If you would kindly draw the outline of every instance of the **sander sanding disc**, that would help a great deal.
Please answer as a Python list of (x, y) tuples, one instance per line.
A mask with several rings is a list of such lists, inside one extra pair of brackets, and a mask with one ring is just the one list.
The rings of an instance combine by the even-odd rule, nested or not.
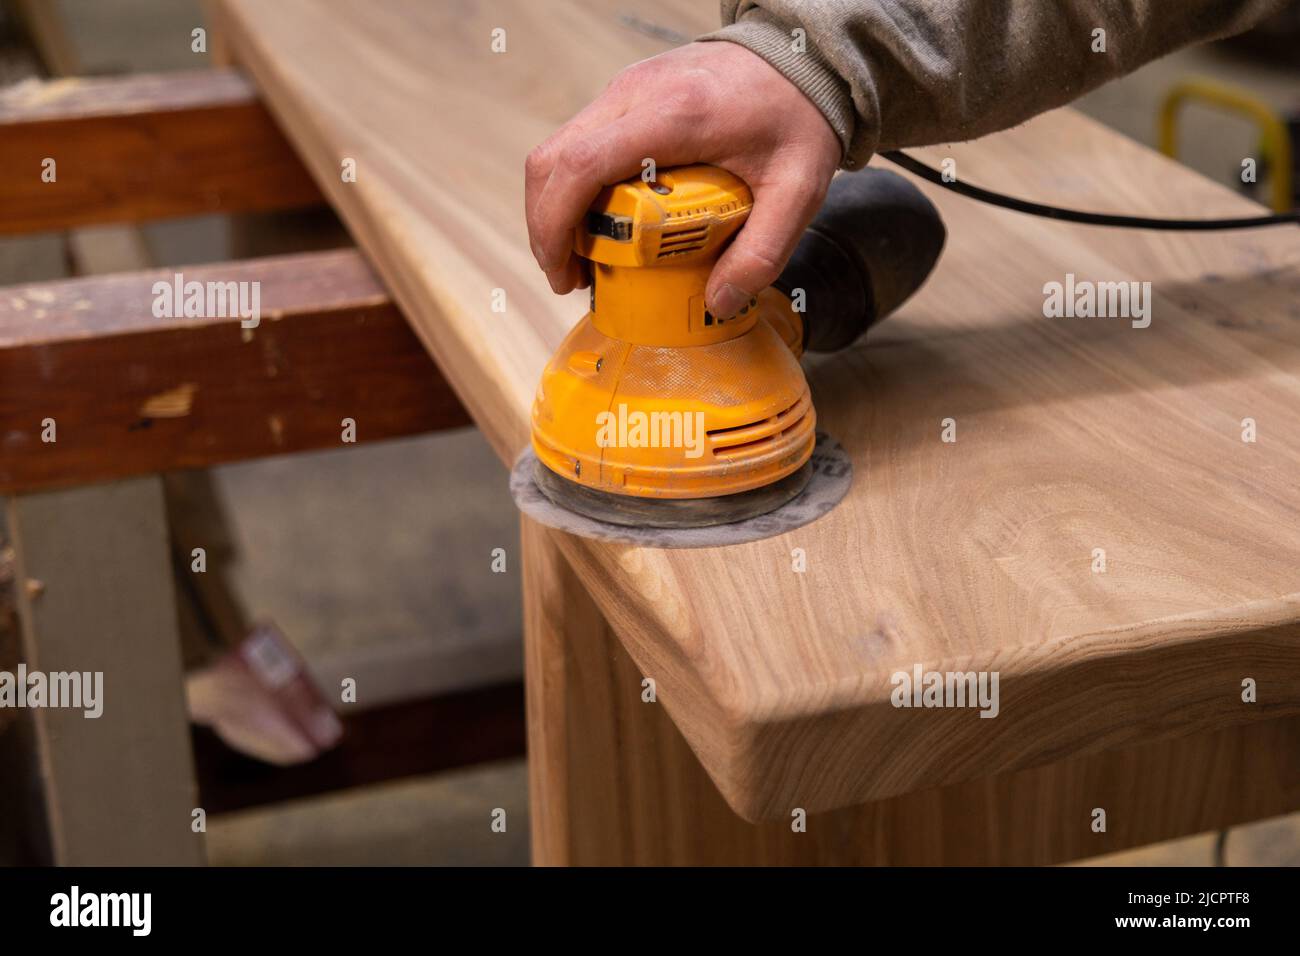
[(852, 465), (845, 450), (825, 433), (819, 431), (811, 460), (812, 474), (802, 491), (775, 510), (739, 521), (694, 528), (631, 527), (603, 522), (562, 508), (545, 495), (535, 482), (534, 469), (539, 466), (531, 447), (526, 448), (513, 467), (510, 480), (511, 493), (521, 511), (546, 526), (586, 537), (656, 548), (684, 548), (715, 547), (750, 542), (784, 533), (810, 523), (830, 511), (846, 495), (852, 480)]

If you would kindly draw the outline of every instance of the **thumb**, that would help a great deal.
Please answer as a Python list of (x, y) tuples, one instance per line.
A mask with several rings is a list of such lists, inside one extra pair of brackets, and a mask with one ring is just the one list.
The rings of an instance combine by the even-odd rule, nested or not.
[(825, 188), (810, 187), (805, 181), (771, 184), (755, 192), (754, 205), (746, 223), (715, 266), (706, 288), (706, 304), (711, 312), (720, 317), (729, 317), (740, 311), (752, 298), (778, 278), (804, 231), (815, 215), (825, 195)]

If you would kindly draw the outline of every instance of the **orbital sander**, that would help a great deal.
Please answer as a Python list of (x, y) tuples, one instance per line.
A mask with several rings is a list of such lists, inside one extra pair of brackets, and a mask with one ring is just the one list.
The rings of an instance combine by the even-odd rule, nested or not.
[(741, 179), (717, 167), (697, 165), (661, 171), (653, 181), (631, 180), (603, 189), (575, 234), (575, 252), (591, 263), (591, 309), (569, 333), (543, 372), (532, 411), (532, 444), (537, 460), (533, 479), (546, 497), (562, 508), (615, 525), (689, 529), (740, 521), (777, 509), (800, 493), (811, 478), (817, 418), (799, 359), (805, 351), (834, 351), (848, 346), (921, 286), (938, 258), (946, 234), (937, 210), (911, 183), (887, 170), (868, 169), (835, 177), (822, 208), (776, 283), (753, 298), (735, 315), (714, 315), (706, 308), (705, 287), (713, 266), (753, 209), (752, 191)]

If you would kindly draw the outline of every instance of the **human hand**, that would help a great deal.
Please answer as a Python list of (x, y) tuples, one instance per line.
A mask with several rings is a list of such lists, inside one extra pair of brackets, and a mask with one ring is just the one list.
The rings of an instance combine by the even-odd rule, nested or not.
[(599, 97), (529, 154), (526, 165), (525, 204), (531, 248), (555, 292), (563, 294), (589, 284), (581, 263), (573, 251), (573, 232), (601, 188), (638, 175), (647, 157), (660, 168), (696, 163), (716, 165), (744, 179), (754, 194), (754, 206), (744, 227), (716, 264), (706, 289), (706, 305), (716, 315), (729, 317), (778, 277), (802, 234), (820, 207), (842, 154), (840, 141), (817, 107), (785, 77), (762, 58), (736, 43), (695, 42), (630, 66), (617, 75)]

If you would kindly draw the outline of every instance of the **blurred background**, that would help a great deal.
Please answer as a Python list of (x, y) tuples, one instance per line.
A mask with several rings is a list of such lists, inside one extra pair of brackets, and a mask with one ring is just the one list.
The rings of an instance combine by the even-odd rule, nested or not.
[[(461, 556), (487, 556), (497, 546), (517, 555), (518, 525), (504, 471), (475, 428), (410, 439), (257, 461), (168, 477), (167, 492), (179, 549), (189, 534), (220, 541), (206, 594), (180, 593), (202, 806), (209, 808), (207, 847), (212, 864), (527, 864), (527, 782), (524, 762), (520, 580), (516, 566), (490, 575)], [(34, 77), (193, 70), (208, 66), (208, 55), (191, 51), (191, 30), (204, 22), (199, 0), (0, 0), (0, 88)], [(328, 212), (239, 217), (209, 216), (141, 226), (88, 228), (65, 234), (0, 239), (0, 285), (349, 245), (345, 231)], [(1158, 146), (1162, 104), (1179, 83), (1197, 77), (1250, 97), (1300, 135), (1300, 15), (1299, 3), (1277, 20), (1236, 41), (1183, 51), (1083, 98), (1077, 108), (1142, 143)], [(276, 721), (275, 701), (225, 664), (258, 622), (274, 623), (265, 637), (298, 657), (319, 687), (336, 689), (344, 676), (358, 677), (368, 694), (348, 716), (337, 744), (327, 727), (320, 741), (297, 740)], [(1089, 862), (1185, 865), (1300, 864), (1300, 815), (1154, 846)], [(1260, 129), (1245, 115), (1196, 99), (1184, 108), (1176, 157), (1208, 177), (1241, 190), (1241, 156), (1260, 156)], [(32, 822), (22, 819), (12, 723), (0, 714), (0, 864), (32, 859)], [(11, 667), (18, 650), (13, 625), (0, 598), (0, 668)], [(505, 808), (511, 824), (506, 835), (489, 832), (485, 808)], [(1268, 204), (1271, 170), (1263, 168), (1255, 196)], [(0, 594), (7, 573), (0, 554)]]

